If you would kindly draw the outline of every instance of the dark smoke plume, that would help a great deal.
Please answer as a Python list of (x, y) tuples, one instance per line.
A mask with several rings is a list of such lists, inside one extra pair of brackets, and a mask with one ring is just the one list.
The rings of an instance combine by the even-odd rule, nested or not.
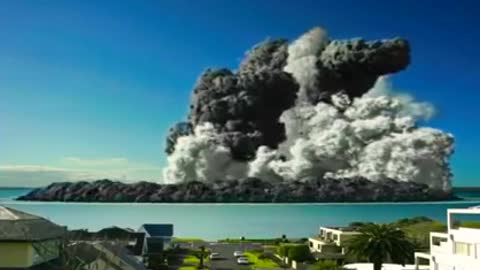
[(251, 49), (236, 72), (226, 69), (209, 69), (202, 74), (194, 88), (187, 121), (173, 126), (167, 139), (168, 165), (164, 172), (165, 181), (172, 182), (199, 180), (208, 181), (235, 179), (247, 176), (259, 177), (268, 181), (312, 180), (324, 177), (364, 177), (374, 181), (385, 179), (426, 183), (430, 186), (445, 189), (449, 188), (451, 176), (448, 159), (453, 151), (453, 136), (439, 130), (417, 127), (417, 120), (430, 118), (434, 110), (430, 104), (416, 102), (412, 96), (393, 93), (382, 76), (400, 71), (406, 68), (410, 62), (410, 48), (407, 41), (399, 38), (371, 41), (361, 39), (341, 40), (331, 40), (323, 29), (315, 28), (290, 44), (284, 39), (268, 40)]

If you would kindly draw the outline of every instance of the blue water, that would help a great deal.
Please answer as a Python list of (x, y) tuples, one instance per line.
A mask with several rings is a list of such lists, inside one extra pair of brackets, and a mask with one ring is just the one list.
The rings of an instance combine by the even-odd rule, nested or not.
[(397, 220), (401, 218), (419, 216), (426, 216), (444, 222), (446, 221), (446, 209), (451, 208), (463, 208), (475, 205), (480, 205), (480, 197), (470, 193), (468, 201), (416, 203), (341, 203), (327, 204), (323, 203), (313, 204), (143, 204), (127, 203), (123, 204), (103, 203), (70, 203), (48, 202), (18, 202), (11, 199), (29, 191), (24, 189), (0, 189), (0, 204), (43, 216), (59, 224), (66, 225), (71, 229), (86, 228), (90, 230), (96, 230), (113, 225), (126, 227), (137, 228), (144, 223), (174, 223), (175, 236), (192, 237), (200, 237), (211, 240), (229, 237), (278, 237), (284, 234), (290, 237), (305, 237), (316, 233), (320, 225), (342, 226), (354, 221), (364, 221), (385, 222)]

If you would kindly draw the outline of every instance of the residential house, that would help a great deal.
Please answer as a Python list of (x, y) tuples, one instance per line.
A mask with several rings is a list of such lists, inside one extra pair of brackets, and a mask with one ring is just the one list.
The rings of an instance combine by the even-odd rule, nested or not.
[(351, 238), (359, 233), (352, 229), (344, 227), (320, 227), (319, 233), (317, 236), (309, 238), (309, 247), (312, 254), (317, 260), (324, 259), (328, 259), (342, 261), (345, 257), (346, 252), (345, 243)]
[(99, 241), (101, 242), (81, 242), (73, 244), (71, 248), (78, 262), (76, 269), (89, 270), (144, 270), (146, 269), (141, 259), (135, 256), (124, 246), (115, 242)]
[(476, 270), (480, 269), (480, 228), (470, 228), (467, 222), (463, 222), (458, 218), (480, 218), (480, 208), (472, 208), (468, 209), (447, 209), (447, 215), (448, 229), (447, 233), (430, 232), (430, 253), (415, 252), (415, 262), (418, 267), (422, 260), (427, 262), (430, 266), (430, 270)]
[(115, 226), (112, 227), (106, 228), (105, 228), (95, 233), (95, 237), (100, 240), (106, 240), (125, 241), (129, 241), (135, 234), (135, 230), (128, 228), (123, 228)]
[(144, 259), (148, 266), (149, 265), (161, 263), (163, 259), (163, 252), (171, 247), (173, 235), (173, 224), (143, 224), (137, 231), (137, 238), (136, 243), (134, 248)]
[(58, 225), (44, 218), (20, 211), (12, 208), (0, 206), (0, 269), (7, 268), (28, 269), (37, 266), (45, 264), (58, 258), (60, 254), (61, 240), (66, 231), (66, 228)]

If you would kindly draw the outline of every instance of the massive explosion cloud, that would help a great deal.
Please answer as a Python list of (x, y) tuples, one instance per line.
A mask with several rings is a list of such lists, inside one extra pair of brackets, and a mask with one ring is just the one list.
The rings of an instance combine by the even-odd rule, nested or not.
[(290, 44), (285, 40), (268, 40), (256, 46), (249, 52), (237, 71), (225, 69), (207, 70), (199, 79), (194, 89), (187, 121), (176, 124), (170, 131), (167, 141), (168, 164), (164, 171), (164, 180), (168, 182), (199, 181), (213, 181), (255, 177), (270, 181), (307, 181), (325, 178), (363, 177), (373, 181), (388, 179), (423, 183), (435, 188), (446, 190), (450, 188), (451, 174), (448, 159), (453, 152), (453, 136), (439, 130), (417, 126), (419, 120), (427, 120), (434, 115), (433, 105), (417, 101), (410, 95), (394, 93), (385, 75), (397, 72), (407, 67), (410, 61), (410, 49), (407, 41), (399, 38), (375, 41), (366, 41), (362, 39), (342, 40), (330, 40), (323, 29), (315, 28)]

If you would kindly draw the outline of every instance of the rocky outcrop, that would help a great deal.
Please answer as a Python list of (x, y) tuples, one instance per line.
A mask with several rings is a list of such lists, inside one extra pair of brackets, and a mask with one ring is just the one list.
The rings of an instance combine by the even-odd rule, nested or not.
[(189, 182), (169, 185), (146, 182), (141, 182), (129, 184), (105, 179), (92, 182), (66, 182), (54, 183), (44, 188), (36, 189), (16, 200), (49, 201), (88, 202), (219, 202), (225, 203), (250, 202), (355, 202), (384, 201), (426, 201), (454, 199), (452, 193), (438, 190), (433, 190), (422, 184), (389, 180), (374, 182), (361, 178), (335, 179), (322, 179), (317, 181), (301, 182), (289, 182), (271, 183), (255, 178), (247, 178), (242, 180), (220, 181), (211, 183), (197, 182)]

